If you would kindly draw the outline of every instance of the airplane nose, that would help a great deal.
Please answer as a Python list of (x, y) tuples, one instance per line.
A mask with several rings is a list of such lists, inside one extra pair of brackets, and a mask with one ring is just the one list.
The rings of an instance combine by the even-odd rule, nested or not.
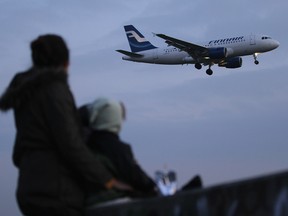
[(275, 48), (279, 47), (280, 43), (278, 41), (274, 40), (273, 43), (273, 44)]

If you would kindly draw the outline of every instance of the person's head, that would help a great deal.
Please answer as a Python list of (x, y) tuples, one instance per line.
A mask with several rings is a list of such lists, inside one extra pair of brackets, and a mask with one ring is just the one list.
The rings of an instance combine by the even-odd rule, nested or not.
[(41, 35), (37, 38), (31, 42), (30, 46), (32, 53), (32, 61), (34, 66), (37, 67), (55, 67), (53, 68), (62, 67), (67, 68), (69, 64), (69, 51), (67, 46), (63, 38), (57, 35), (51, 34), (47, 34), (45, 35)]
[(121, 131), (122, 124), (126, 117), (126, 113), (125, 108), (123, 103), (111, 99), (105, 98), (101, 98), (97, 99), (93, 102), (89, 104), (83, 106), (79, 109), (82, 120), (82, 123), (86, 126), (87, 126), (93, 130), (102, 131), (109, 131), (117, 134)]

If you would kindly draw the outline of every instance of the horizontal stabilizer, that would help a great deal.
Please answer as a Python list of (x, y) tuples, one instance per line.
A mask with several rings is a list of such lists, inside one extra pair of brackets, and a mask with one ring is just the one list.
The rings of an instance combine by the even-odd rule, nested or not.
[(120, 53), (121, 53), (130, 57), (139, 58), (143, 57), (143, 55), (141, 54), (139, 54), (127, 51), (123, 50), (115, 50)]

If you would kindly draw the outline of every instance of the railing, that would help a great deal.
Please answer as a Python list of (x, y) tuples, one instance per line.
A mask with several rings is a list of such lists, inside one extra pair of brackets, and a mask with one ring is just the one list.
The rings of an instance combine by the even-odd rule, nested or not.
[(133, 200), (128, 202), (92, 208), (86, 211), (88, 216), (288, 216), (288, 171), (285, 172), (277, 173), (232, 183), (215, 186), (197, 190), (177, 193), (176, 195), (164, 197), (160, 197), (138, 200)]

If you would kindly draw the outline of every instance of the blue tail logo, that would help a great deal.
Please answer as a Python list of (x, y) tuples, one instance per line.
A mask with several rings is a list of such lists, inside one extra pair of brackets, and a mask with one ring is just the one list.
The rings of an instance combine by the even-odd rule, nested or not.
[(125, 31), (129, 42), (130, 47), (132, 52), (138, 52), (153, 49), (158, 48), (154, 46), (148, 41), (146, 39), (133, 25), (126, 25), (128, 26), (124, 26)]

